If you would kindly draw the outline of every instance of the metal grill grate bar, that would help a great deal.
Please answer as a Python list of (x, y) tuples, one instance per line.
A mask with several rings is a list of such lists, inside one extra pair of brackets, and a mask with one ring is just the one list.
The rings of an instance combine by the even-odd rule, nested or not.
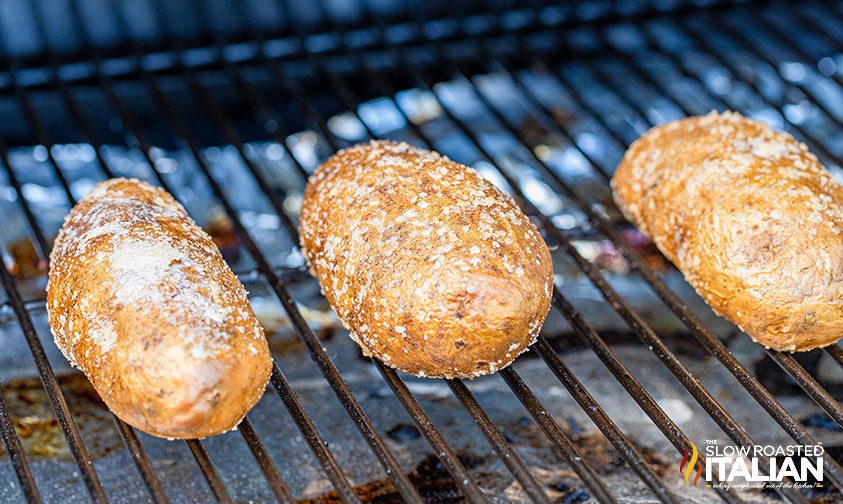
[(527, 495), (535, 502), (549, 504), (549, 500), (541, 487), (532, 476), (527, 468), (506, 440), (504, 436), (480, 405), (465, 384), (460, 380), (448, 380), (449, 387), (467, 410), (490, 444), (509, 470), (522, 486)]
[(224, 484), (215, 469), (206, 451), (200, 441), (195, 439), (185, 440), (207, 482), (217, 502), (224, 504), (233, 504), (233, 501), (227, 491)]
[(18, 321), (34, 360), (43, 385), (47, 393), (55, 415), (61, 429), (65, 437), (72, 455), (93, 501), (97, 503), (104, 503), (108, 501), (83, 441), (80, 436), (65, 399), (54, 373), (36, 333), (30, 317), (26, 311), (17, 288), (17, 281), (7, 270), (4, 265), (0, 264), (0, 275), (6, 295), (11, 303)]
[(375, 360), (378, 369), (403, 406), (419, 428), (420, 431), (434, 450), (437, 456), (450, 474), (465, 497), (471, 502), (487, 502), (486, 498), (460, 461), (455, 452), (451, 449), (425, 412), (395, 371), (385, 366), (382, 362)]
[(613, 503), (617, 502), (607, 489), (603, 480), (589, 465), (585, 463), (579, 451), (570, 439), (561, 429), (552, 417), (548, 415), (544, 406), (515, 371), (510, 366), (499, 371), (502, 377), (547, 436), (552, 440), (554, 445), (562, 456), (594, 493), (595, 497), (601, 502)]
[(843, 366), (843, 349), (836, 345), (832, 345), (825, 349), (828, 354), (833, 358), (834, 358), (837, 363)]
[(241, 422), (238, 429), (257, 461), (270, 487), (278, 502), (292, 504), (296, 501), (290, 490), (282, 478), (259, 436), (255, 431), (247, 415)]
[[(38, 503), (42, 502), (39, 490), (36, 485), (24, 452), (8, 411), (2, 392), (0, 392), (0, 434), (7, 449), (20, 485), (22, 493), (27, 502), (34, 503)], [(4, 267), (1, 263), (0, 267)]]
[(133, 428), (112, 414), (116, 427), (121, 438), (132, 456), (132, 459), (135, 463), (148, 490), (154, 504), (166, 504), (170, 501), (166, 496), (161, 486), (160, 480), (155, 473), (143, 448)]

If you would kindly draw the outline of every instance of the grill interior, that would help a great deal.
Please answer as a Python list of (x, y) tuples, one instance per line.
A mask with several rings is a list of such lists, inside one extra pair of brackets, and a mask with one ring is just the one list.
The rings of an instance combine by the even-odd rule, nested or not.
[[(843, 3), (778, 3), (577, 2), (560, 6), (497, 3), (481, 11), (434, 3), (399, 9), (391, 3), (351, 3), (348, 12), (316, 3), (302, 15), (292, 3), (273, 3), (262, 17), (222, 2), (168, 5), (109, 3), (100, 6), (114, 33), (87, 22), (95, 2), (71, 2), (59, 23), (70, 35), (47, 25), (50, 2), (21, 4), (21, 26), (43, 44), (6, 43), (0, 82), (0, 203), (2, 207), (3, 282), (0, 423), (7, 459), (0, 460), (2, 500), (61, 501), (295, 501), (305, 498), (344, 501), (523, 502), (746, 501), (835, 502), (843, 485), (840, 393), (843, 353), (837, 345), (800, 356), (759, 349), (709, 310), (621, 217), (611, 203), (608, 180), (625, 147), (652, 125), (689, 115), (730, 108), (789, 132), (807, 143), (838, 178), (843, 152)], [(325, 157), (345, 145), (379, 137), (407, 140), (475, 167), (515, 199), (537, 225), (553, 251), (557, 277), (549, 326), (530, 352), (498, 375), (471, 382), (418, 380), (361, 357), (343, 335), (324, 336), (335, 321), (324, 311), (295, 244), (297, 210), (305, 179)], [(81, 387), (53, 345), (44, 318), (43, 275), (51, 243), (65, 213), (98, 179), (135, 175), (167, 188), (213, 234), (253, 297), (260, 318), (291, 334), (277, 354), (270, 387), (260, 405), (234, 432), (214, 439), (167, 443), (137, 432), (114, 417), (108, 435), (91, 432), (77, 393)], [(781, 490), (752, 494), (682, 486), (675, 469), (691, 441), (702, 447), (701, 432), (714, 432), (725, 443), (751, 445), (776, 435), (800, 444), (826, 443), (824, 491)], [(26, 375), (36, 376), (64, 458), (53, 460), (20, 439), (31, 436), (9, 398)], [(562, 467), (572, 485), (548, 482), (512, 429), (535, 432), (535, 444), (548, 447), (546, 465)], [(622, 468), (617, 474), (600, 466), (570, 415), (583, 417)], [(494, 460), (483, 474), (461, 444), (470, 429)], [(627, 414), (644, 419), (636, 431), (648, 431), (672, 458), (660, 459), (630, 429)], [(418, 465), (401, 441), (416, 439), (416, 449), (432, 454)], [(663, 377), (682, 399), (680, 409), (651, 377)], [(604, 382), (627, 395), (619, 405), (603, 394)], [(122, 444), (104, 448), (98, 444), (116, 431)], [(642, 355), (632, 368), (628, 352)]]

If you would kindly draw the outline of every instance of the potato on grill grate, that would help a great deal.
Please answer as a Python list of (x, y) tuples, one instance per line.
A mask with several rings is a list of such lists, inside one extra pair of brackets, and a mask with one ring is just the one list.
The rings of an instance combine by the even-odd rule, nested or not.
[(300, 220), (302, 249), (312, 272), (319, 280), (325, 295), (364, 354), (374, 356), (388, 365), (419, 376), (471, 378), (491, 373), (508, 365), (536, 339), (549, 309), (554, 278), (549, 250), (528, 218), (506, 197), (476, 171), (436, 154), (398, 142), (375, 141), (340, 151), (317, 170), (308, 181)]
[(773, 131), (764, 125), (733, 112), (715, 113), (673, 122), (652, 129), (630, 147), (612, 180), (615, 198), (625, 215), (649, 236), (714, 310), (732, 321), (763, 346), (785, 351), (805, 351), (829, 345), (843, 337), (843, 189), (805, 146), (786, 133)]
[(125, 422), (153, 435), (172, 438), (201, 438), (231, 430), (259, 400), (269, 379), (271, 362), (265, 336), (251, 309), (243, 287), (224, 261), (210, 237), (191, 220), (184, 209), (167, 192), (135, 179), (113, 179), (99, 184), (71, 210), (58, 236), (51, 257), (47, 304), (49, 322), (57, 344), (69, 361), (84, 372), (110, 409)]

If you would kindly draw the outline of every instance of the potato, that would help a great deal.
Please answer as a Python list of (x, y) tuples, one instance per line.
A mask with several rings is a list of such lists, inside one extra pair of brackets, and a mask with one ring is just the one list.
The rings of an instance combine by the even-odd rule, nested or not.
[(231, 430), (260, 398), (269, 379), (271, 362), (265, 336), (251, 309), (244, 288), (226, 264), (212, 240), (190, 218), (184, 209), (165, 191), (133, 179), (113, 179), (99, 184), (71, 210), (54, 244), (47, 293), (48, 319), (57, 344), (68, 360), (85, 373), (108, 407), (122, 420), (150, 434), (170, 438), (201, 438)]
[(731, 112), (689, 118), (653, 128), (629, 148), (612, 180), (615, 198), (625, 215), (646, 233), (717, 313), (724, 315), (763, 346), (786, 351), (804, 351), (830, 345), (843, 336), (843, 190), (805, 146), (786, 133), (775, 132), (764, 125)]
[(473, 378), (506, 367), (535, 340), (548, 313), (553, 285), (553, 273), (549, 250), (528, 218), (506, 197), (476, 171), (436, 154), (398, 142), (375, 141), (338, 152), (310, 177), (304, 196), (300, 224), (302, 249), (314, 276), (318, 278), (325, 296), (365, 355), (374, 356), (390, 366), (419, 376)]

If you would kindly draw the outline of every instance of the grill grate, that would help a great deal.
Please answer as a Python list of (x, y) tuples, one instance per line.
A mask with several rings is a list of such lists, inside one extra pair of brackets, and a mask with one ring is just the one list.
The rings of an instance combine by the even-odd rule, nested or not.
[[(101, 140), (76, 92), (90, 85), (103, 92), (131, 147), (136, 147), (157, 183), (176, 195), (167, 173), (156, 160), (155, 146), (132, 106), (117, 89), (127, 81), (142, 85), (161, 128), (168, 128), (177, 143), (182, 143), (248, 252), (256, 273), (266, 281), (320, 370), (403, 501), (424, 501), (298, 308), (288, 281), (297, 268), (277, 269), (266, 256), (201, 149), (203, 135), (174, 101), (165, 83), (174, 76), (188, 86), (210, 120), (210, 125), (233, 149), (293, 240), (297, 241), (296, 227), (283, 202), (288, 196), (255, 164), (241, 135), (243, 124), (215, 99), (203, 82), (203, 75), (221, 71), (255, 123), (283, 125), (288, 118), (279, 112), (292, 103), (332, 152), (347, 143), (328, 123), (333, 113), (311, 89), (307, 75), (322, 82), (341, 110), (350, 111), (369, 137), (381, 136), (361, 112), (360, 105), (373, 97), (353, 77), (363, 75), (390, 102), (406, 124), (411, 140), (433, 149), (441, 145), (424, 124), (417, 124), (397, 97), (402, 90), (419, 89), (434, 99), (446, 122), (498, 176), (550, 242), (570, 258), (629, 327), (728, 436), (741, 446), (756, 443), (679, 359), (647, 321), (576, 247), (577, 234), (559, 227), (524, 188), (517, 172), (524, 166), (536, 172), (583, 214), (586, 229), (610, 240), (664, 304), (790, 437), (804, 445), (818, 442), (701, 321), (619, 232), (623, 224), (573, 186), (540, 153), (539, 147), (483, 89), (479, 75), (503, 76), (516, 98), (546, 131), (574, 149), (605, 185), (612, 167), (583, 147), (575, 132), (531, 90), (522, 69), (540, 65), (581, 111), (618, 145), (626, 145), (646, 128), (659, 121), (645, 100), (650, 93), (684, 116), (727, 107), (752, 112), (777, 111), (784, 127), (808, 143), (832, 170), (843, 165), (828, 140), (827, 131), (841, 133), (843, 113), (803, 79), (792, 79), (762, 40), (795, 54), (799, 63), (812, 66), (843, 48), (839, 33), (817, 19), (815, 9), (796, 5), (767, 14), (762, 7), (725, 5), (695, 9), (693, 18), (680, 9), (666, 14), (649, 8), (630, 16), (611, 15), (590, 21), (572, 17), (550, 22), (553, 7), (494, 11), (484, 33), (471, 32), (473, 17), (467, 13), (449, 20), (417, 18), (401, 21), (371, 16), (377, 27), (375, 40), (363, 49), (348, 45), (350, 31), (336, 22), (329, 27), (339, 43), (329, 51), (314, 50), (305, 33), (295, 30), (290, 37), (301, 42), (289, 58), (267, 55), (269, 39), (258, 33), (246, 42), (255, 52), (249, 61), (225, 57), (233, 42), (217, 36), (207, 45), (215, 58), (200, 66), (188, 62), (188, 50), (173, 36), (164, 42), (173, 52), (172, 67), (150, 68), (148, 50), (130, 39), (126, 48), (131, 69), (116, 77), (104, 69), (109, 59), (89, 39), (83, 44), (92, 72), (80, 78), (65, 78), (65, 63), (48, 54), (46, 81), (31, 83), (24, 77), (31, 69), (9, 61), (0, 93), (20, 106), (29, 129), (29, 142), (46, 146), (46, 159), (68, 205), (76, 203), (76, 191), (54, 155), (54, 134), (31, 96), (32, 88), (57, 90), (73, 125), (92, 147), (102, 176), (115, 176)], [(21, 328), (59, 424), (89, 495), (96, 503), (109, 501), (32, 321), (31, 310), (40, 300), (24, 300), (14, 276), (0, 267), (6, 298)], [(533, 348), (653, 495), (662, 502), (679, 502), (632, 442), (602, 408), (543, 336)], [(553, 305), (680, 454), (691, 441), (556, 285)], [(615, 494), (512, 366), (499, 374), (563, 458), (599, 502), (618, 502)], [(399, 375), (378, 362), (376, 367), (467, 500), (481, 503), (489, 499)], [(270, 381), (342, 502), (360, 502), (352, 484), (276, 363)], [(463, 381), (451, 380), (447, 384), (525, 492), (535, 502), (549, 502), (549, 497)], [(518, 142), (525, 162), (517, 166), (446, 98), (438, 82), (463, 84), (475, 108)], [(836, 424), (843, 426), (843, 407), (791, 354), (766, 352)], [(248, 416), (238, 428), (274, 496), (283, 503), (296, 501)], [(14, 169), (10, 148), (0, 141), (0, 162), (31, 231), (40, 259), (48, 258), (50, 242)], [(40, 502), (40, 493), (0, 395), (0, 430), (25, 499)], [(114, 417), (116, 427), (154, 503), (169, 502), (160, 481), (134, 429)], [(202, 441), (186, 442), (214, 499), (233, 502)], [(302, 177), (309, 172), (288, 142), (296, 130), (279, 127), (269, 132)], [(246, 74), (253, 65), (268, 71), (281, 90), (268, 94), (253, 86)], [(668, 68), (698, 90), (693, 100), (659, 75), (656, 63)], [(722, 71), (747, 94), (717, 91), (705, 69)], [(572, 64), (600, 88), (606, 100), (598, 103), (564, 64)], [(562, 56), (555, 50), (536, 51), (530, 40), (544, 34), (573, 52)], [(388, 43), (389, 28), (405, 23), (414, 35), (396, 46)], [(843, 488), (843, 468), (827, 455), (826, 474), (836, 488)], [(798, 120), (786, 110), (805, 102), (821, 119), (813, 122)], [(750, 69), (761, 62), (776, 74), (777, 92)], [(564, 37), (565, 29), (586, 31), (588, 48)], [(402, 76), (376, 63), (378, 52), (398, 63)], [(625, 30), (635, 31), (644, 43), (630, 46), (618, 40)], [(807, 496), (793, 489), (778, 490), (790, 502), (808, 502)], [(808, 31), (823, 43), (802, 46), (792, 41)], [(825, 2), (826, 16), (841, 21), (841, 5)], [(79, 10), (71, 12), (79, 34), (89, 33)], [(834, 345), (824, 351), (843, 366), (843, 351)], [(336, 71), (331, 63), (339, 57), (350, 63), (352, 71)], [(729, 21), (713, 34), (701, 30), (721, 18)], [(664, 31), (681, 34), (688, 46), (672, 44)], [(741, 503), (740, 495), (718, 489), (722, 500)], [(418, 61), (420, 51), (432, 54), (435, 66)], [(34, 8), (42, 36), (47, 30), (39, 8)], [(446, 20), (455, 26), (448, 34), (436, 31)], [(295, 60), (304, 65), (303, 77), (292, 70)], [(115, 11), (125, 33), (131, 22)], [(842, 85), (840, 69), (827, 78)], [(781, 22), (781, 12), (792, 13), (785, 28)], [(621, 75), (630, 75), (639, 86), (621, 81)], [(695, 59), (713, 63), (704, 69)], [(504, 21), (523, 19), (518, 27)]]

